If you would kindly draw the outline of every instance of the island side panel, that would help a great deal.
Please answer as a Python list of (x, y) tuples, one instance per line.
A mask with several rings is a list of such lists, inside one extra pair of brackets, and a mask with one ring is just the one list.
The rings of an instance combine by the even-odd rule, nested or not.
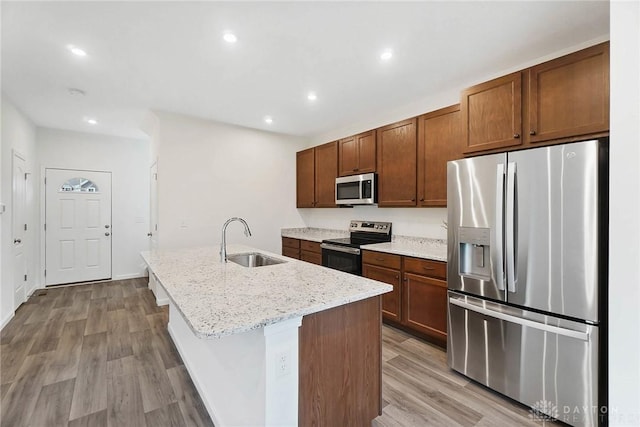
[(360, 426), (371, 425), (371, 421), (380, 414), (382, 405), (381, 386), (381, 297), (377, 296), (324, 311), (304, 316), (299, 334), (299, 426)]

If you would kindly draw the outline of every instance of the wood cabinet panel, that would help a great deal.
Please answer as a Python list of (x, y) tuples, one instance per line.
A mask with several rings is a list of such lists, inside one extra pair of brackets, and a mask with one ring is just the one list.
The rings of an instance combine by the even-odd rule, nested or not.
[(404, 321), (407, 325), (423, 333), (442, 341), (446, 341), (447, 325), (447, 285), (444, 281), (410, 273), (404, 273), (404, 280), (403, 311)]
[(282, 255), (285, 256), (297, 259), (300, 259), (300, 250), (295, 248), (287, 247), (283, 247), (282, 250)]
[(338, 170), (339, 176), (345, 176), (366, 173), (375, 172), (376, 168), (376, 146), (375, 131), (370, 131), (346, 138), (342, 139), (338, 142)]
[(401, 320), (401, 274), (400, 270), (387, 268), (368, 264), (363, 264), (363, 276), (375, 280), (389, 284), (393, 286), (393, 291), (382, 295), (382, 314), (384, 318), (398, 322), (402, 321)]
[(377, 130), (378, 172), (378, 203), (379, 207), (410, 206), (416, 206), (417, 176), (416, 164), (417, 160), (417, 119), (414, 118), (383, 127)]
[(299, 331), (299, 388), (298, 413), (300, 426), (360, 426), (371, 425), (372, 420), (381, 413), (381, 305), (379, 296), (305, 316)]
[(300, 246), (301, 250), (306, 251), (314, 252), (317, 253), (321, 253), (321, 247), (319, 242), (304, 240), (300, 240)]
[(335, 207), (335, 180), (337, 176), (337, 142), (332, 142), (315, 147), (315, 207)]
[(313, 147), (296, 153), (296, 207), (301, 208), (305, 208), (314, 207), (315, 203), (315, 151)]
[(447, 162), (458, 159), (462, 157), (462, 143), (463, 139), (462, 120), (459, 104), (419, 116), (418, 123), (418, 147), (417, 182), (418, 206), (428, 207), (435, 206), (447, 206)]
[(401, 267), (401, 256), (382, 252), (370, 251), (364, 250), (362, 253), (362, 264), (370, 264), (399, 270)]
[(517, 146), (523, 143), (521, 136), (522, 130), (522, 72), (517, 72), (465, 89), (462, 93), (460, 102), (463, 124), (463, 139), (466, 144), (465, 153)]
[(418, 258), (408, 257), (404, 257), (404, 271), (406, 272), (413, 273), (446, 280), (447, 263), (443, 262)]
[(318, 265), (322, 265), (322, 255), (319, 253), (301, 250), (300, 255), (300, 259), (303, 261), (311, 263)]
[(590, 134), (609, 130), (609, 43), (607, 42), (533, 67), (528, 70), (528, 98), (525, 128), (532, 143), (572, 136)]
[(287, 247), (297, 249), (301, 248), (300, 247), (300, 240), (298, 239), (286, 237), (282, 237), (282, 247)]

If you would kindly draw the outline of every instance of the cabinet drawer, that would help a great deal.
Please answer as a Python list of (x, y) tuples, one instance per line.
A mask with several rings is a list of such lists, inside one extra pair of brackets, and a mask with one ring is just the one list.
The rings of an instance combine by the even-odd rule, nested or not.
[(282, 255), (293, 258), (298, 259), (300, 259), (300, 250), (296, 248), (284, 247), (282, 249)]
[(305, 240), (301, 240), (300, 242), (300, 246), (301, 250), (306, 251), (314, 252), (317, 253), (321, 253), (321, 250), (320, 243), (318, 242), (309, 241)]
[(363, 251), (363, 255), (362, 260), (363, 264), (369, 264), (381, 266), (396, 269), (400, 269), (401, 265), (401, 256), (384, 253), (380, 252), (368, 251)]
[(407, 272), (442, 279), (446, 279), (446, 263), (444, 262), (423, 259), (417, 258), (405, 257), (404, 271)]
[(318, 265), (322, 265), (322, 255), (319, 253), (307, 251), (301, 251), (301, 255), (300, 258), (303, 262), (304, 261)]
[(294, 238), (282, 237), (282, 248), (286, 247), (295, 249), (299, 249), (300, 247), (300, 240)]

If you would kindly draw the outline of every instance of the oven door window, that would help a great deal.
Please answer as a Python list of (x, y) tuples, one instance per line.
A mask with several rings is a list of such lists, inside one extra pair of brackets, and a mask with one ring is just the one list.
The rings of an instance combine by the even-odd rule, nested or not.
[(361, 275), (361, 255), (350, 254), (346, 253), (324, 249), (322, 251), (322, 255), (323, 261), (321, 265), (334, 269), (353, 274)]
[(351, 200), (360, 199), (360, 181), (354, 181), (356, 182), (340, 183), (336, 185), (337, 199), (340, 200)]

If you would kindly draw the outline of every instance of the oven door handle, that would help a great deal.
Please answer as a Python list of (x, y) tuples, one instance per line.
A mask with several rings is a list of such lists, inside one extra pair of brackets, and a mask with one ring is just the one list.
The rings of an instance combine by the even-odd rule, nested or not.
[(360, 255), (361, 252), (359, 248), (355, 248), (340, 246), (323, 243), (319, 246), (323, 249), (331, 250), (356, 255)]

